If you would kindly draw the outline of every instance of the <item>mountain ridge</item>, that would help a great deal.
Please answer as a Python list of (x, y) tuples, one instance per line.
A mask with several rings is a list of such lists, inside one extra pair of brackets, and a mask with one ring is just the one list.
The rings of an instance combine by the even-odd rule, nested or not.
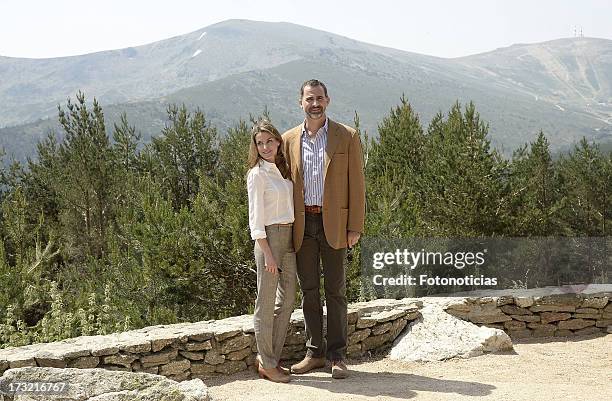
[[(223, 127), (250, 113), (258, 113), (266, 105), (282, 126), (301, 117), (296, 98), (300, 83), (311, 77), (319, 77), (330, 86), (332, 101), (329, 112), (350, 123), (355, 110), (359, 112), (365, 128), (374, 133), (379, 122), (404, 93), (426, 121), (439, 111), (445, 112), (457, 99), (463, 103), (474, 100), (484, 119), (491, 123), (492, 138), (497, 145), (508, 148), (532, 139), (541, 128), (549, 135), (554, 146), (565, 146), (583, 135), (594, 140), (612, 139), (612, 41), (606, 39), (566, 38), (533, 44), (511, 46), (475, 55), (449, 59), (419, 54), (357, 41), (343, 36), (286, 22), (269, 23), (246, 20), (228, 20), (181, 35), (148, 44), (58, 59), (31, 59), (23, 64), (0, 57), (0, 105), (4, 111), (0, 117), (0, 144), (12, 151), (20, 145), (9, 143), (19, 135), (31, 142), (44, 136), (45, 127), (53, 126), (58, 105), (81, 89), (89, 99), (96, 97), (111, 116), (120, 108), (135, 112), (134, 123), (148, 137), (156, 134), (163, 120), (160, 111), (167, 102), (182, 103), (201, 108)], [(551, 65), (560, 65), (559, 70), (571, 75), (555, 78)], [(588, 84), (589, 73), (583, 71), (593, 71), (598, 87)], [(584, 57), (575, 50), (580, 47), (590, 49)]]

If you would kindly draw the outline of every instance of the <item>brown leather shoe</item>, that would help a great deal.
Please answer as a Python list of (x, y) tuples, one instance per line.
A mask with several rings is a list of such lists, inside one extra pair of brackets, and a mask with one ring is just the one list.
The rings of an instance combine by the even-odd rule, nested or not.
[(291, 379), (289, 375), (284, 374), (276, 368), (266, 369), (259, 366), (258, 373), (260, 378), (264, 378), (277, 383), (288, 383)]
[(349, 371), (344, 362), (340, 360), (336, 360), (338, 361), (332, 361), (332, 378), (337, 379), (343, 379), (348, 377), (349, 373)]
[[(290, 381), (290, 373), (289, 369), (285, 368), (278, 364), (276, 368), (272, 369), (264, 369), (262, 366), (261, 356), (257, 355), (255, 359), (254, 368), (261, 378), (266, 378), (274, 382), (281, 382), (285, 383)], [(269, 374), (272, 370), (276, 370), (280, 374), (286, 377), (286, 381), (284, 380), (279, 380), (277, 375), (273, 373)]]
[(326, 363), (326, 358), (317, 358), (309, 356), (306, 356), (303, 360), (298, 363), (291, 366), (291, 373), (297, 374), (301, 374), (306, 373), (314, 369), (325, 367)]

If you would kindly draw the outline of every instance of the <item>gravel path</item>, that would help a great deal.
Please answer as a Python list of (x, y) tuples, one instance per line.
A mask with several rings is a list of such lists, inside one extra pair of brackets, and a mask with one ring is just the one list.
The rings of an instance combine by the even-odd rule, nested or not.
[(265, 400), (270, 401), (345, 401), (444, 400), (549, 401), (553, 400), (596, 401), (612, 399), (612, 335), (595, 337), (591, 336), (561, 341), (557, 339), (541, 339), (537, 342), (529, 341), (515, 343), (513, 352), (483, 356), (467, 359), (454, 359), (440, 362), (414, 363), (397, 362), (387, 358), (367, 359), (351, 362), (352, 375), (346, 380), (332, 380), (327, 369), (299, 376), (294, 376), (290, 384), (277, 384), (257, 378), (252, 371), (206, 380), (215, 401)]

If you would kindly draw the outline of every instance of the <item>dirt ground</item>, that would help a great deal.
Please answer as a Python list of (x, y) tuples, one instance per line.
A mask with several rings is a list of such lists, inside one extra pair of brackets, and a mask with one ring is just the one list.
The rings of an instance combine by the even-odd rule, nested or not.
[(349, 401), (435, 400), (556, 401), (560, 400), (583, 401), (612, 400), (612, 335), (577, 337), (569, 340), (545, 339), (515, 342), (514, 352), (491, 354), (468, 359), (455, 359), (439, 362), (417, 363), (398, 362), (382, 357), (350, 361), (351, 376), (344, 380), (332, 380), (329, 369), (316, 371), (305, 375), (294, 375), (291, 384), (276, 384), (259, 378), (251, 371), (243, 372), (230, 376), (205, 380), (215, 401), (263, 400), (268, 401)]

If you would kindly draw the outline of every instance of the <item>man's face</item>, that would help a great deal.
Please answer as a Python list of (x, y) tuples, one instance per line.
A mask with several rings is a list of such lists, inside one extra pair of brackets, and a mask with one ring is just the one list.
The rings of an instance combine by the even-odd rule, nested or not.
[(325, 92), (322, 86), (306, 86), (304, 88), (303, 95), (300, 101), (300, 105), (309, 119), (316, 120), (325, 117), (325, 112), (330, 100), (325, 94)]

